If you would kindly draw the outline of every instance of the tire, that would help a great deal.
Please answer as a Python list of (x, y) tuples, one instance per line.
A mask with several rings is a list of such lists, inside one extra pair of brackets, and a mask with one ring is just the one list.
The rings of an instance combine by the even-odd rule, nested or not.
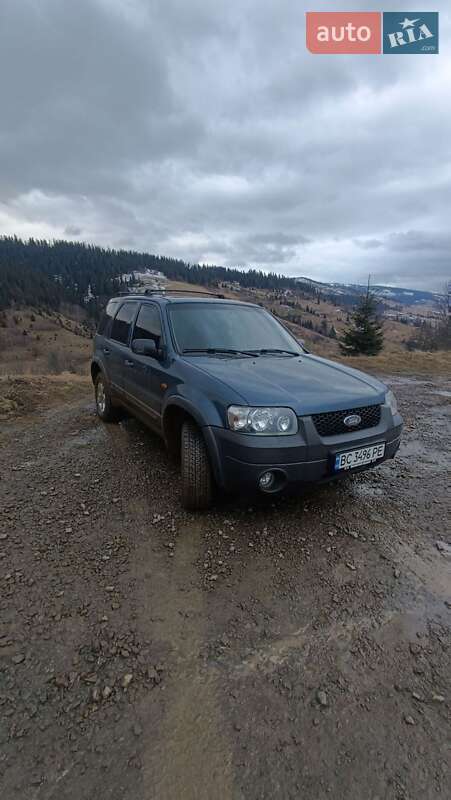
[(94, 380), (96, 410), (97, 414), (102, 421), (107, 422), (117, 422), (120, 418), (120, 410), (113, 405), (107, 383), (103, 372), (99, 372)]
[(209, 508), (212, 502), (213, 486), (212, 474), (205, 442), (200, 430), (193, 422), (185, 422), (182, 427), (181, 440), (181, 480), (182, 484), (181, 499), (183, 507), (188, 510), (201, 510)]

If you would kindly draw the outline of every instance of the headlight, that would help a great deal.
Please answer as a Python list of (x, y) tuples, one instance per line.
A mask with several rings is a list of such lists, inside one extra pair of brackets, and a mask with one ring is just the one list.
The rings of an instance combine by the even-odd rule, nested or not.
[(398, 411), (397, 401), (395, 396), (393, 392), (391, 390), (387, 392), (385, 399), (385, 403), (390, 407), (392, 414), (392, 415), (396, 415)]
[(297, 418), (293, 410), (288, 408), (231, 406), (228, 410), (228, 423), (231, 430), (246, 433), (268, 435), (291, 435), (297, 433), (298, 429), (298, 423)]

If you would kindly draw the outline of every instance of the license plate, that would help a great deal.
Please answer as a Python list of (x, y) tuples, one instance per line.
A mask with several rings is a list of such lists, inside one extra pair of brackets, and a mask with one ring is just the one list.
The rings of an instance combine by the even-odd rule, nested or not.
[(346, 470), (351, 469), (377, 461), (383, 457), (385, 452), (385, 443), (379, 443), (363, 448), (361, 448), (338, 454), (335, 457), (335, 471)]

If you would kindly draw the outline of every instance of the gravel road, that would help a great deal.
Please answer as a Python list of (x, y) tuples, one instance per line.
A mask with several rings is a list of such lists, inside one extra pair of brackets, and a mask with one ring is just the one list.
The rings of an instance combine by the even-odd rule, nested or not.
[(397, 460), (338, 484), (312, 490), (300, 498), (223, 500), (212, 513), (192, 515), (179, 509), (178, 475), (159, 441), (134, 420), (107, 426), (96, 420), (91, 397), (0, 424), (0, 795), (3, 800), (269, 800), (291, 798), (306, 800), (449, 800), (451, 579), (451, 382), (389, 378), (398, 395), (407, 428)]

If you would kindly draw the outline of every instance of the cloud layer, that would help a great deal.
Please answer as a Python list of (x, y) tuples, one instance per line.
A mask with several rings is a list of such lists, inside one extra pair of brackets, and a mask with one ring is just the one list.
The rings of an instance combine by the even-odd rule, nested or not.
[[(2, 103), (0, 130), (0, 232), (85, 240), (107, 245), (138, 248), (207, 263), (254, 266), (327, 280), (363, 281), (370, 271), (376, 281), (436, 289), (451, 277), (449, 208), (451, 204), (451, 59), (447, 50), (451, 27), (445, 3), (440, 15), (442, 53), (437, 56), (314, 56), (305, 49), (305, 7), (290, 0), (267, 3), (256, 0), (230, 0), (226, 5), (208, 0), (52, 0), (3, 0), (0, 9), (0, 84)], [(328, 9), (325, 3), (316, 3), (315, 10)]]

